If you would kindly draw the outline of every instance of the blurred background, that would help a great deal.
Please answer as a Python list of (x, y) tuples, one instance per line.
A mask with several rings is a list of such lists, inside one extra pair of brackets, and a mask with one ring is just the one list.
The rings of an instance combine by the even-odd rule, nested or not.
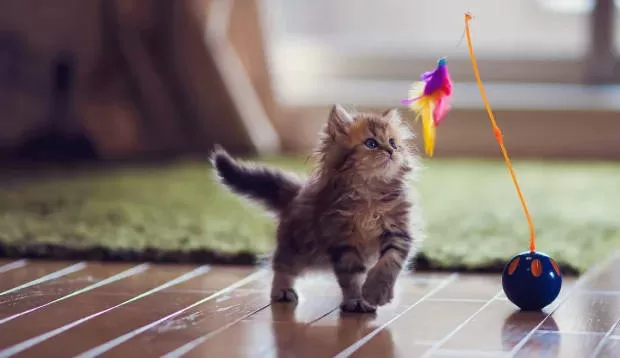
[[(433, 67), (438, 56), (446, 56), (455, 82), (454, 110), (438, 136), (438, 155), (481, 156), (498, 155), (473, 75), (464, 37), (463, 13), (470, 10), (474, 16), (472, 27), (474, 47), (491, 104), (508, 136), (511, 155), (520, 156), (553, 157), (618, 157), (619, 152), (616, 122), (618, 90), (602, 84), (616, 84), (620, 79), (617, 55), (620, 38), (617, 25), (620, 12), (613, 1), (577, 0), (537, 0), (490, 2), (481, 0), (424, 2), (399, 0), (375, 1), (273, 1), (266, 2), (266, 40), (278, 101), (288, 108), (299, 109), (299, 116), (305, 112), (300, 108), (318, 107), (330, 102), (340, 102), (373, 107), (396, 106), (420, 72)], [(296, 127), (303, 125), (314, 128), (311, 120), (296, 121), (294, 115), (285, 121)], [(288, 146), (300, 145), (291, 138)], [(309, 143), (311, 136), (302, 140)]]
[[(84, 162), (135, 163), (196, 159), (203, 162), (215, 142), (236, 154), (264, 158), (305, 156), (312, 147), (333, 103), (363, 111), (400, 107), (412, 81), (435, 66), (438, 57), (446, 56), (455, 83), (454, 108), (439, 131), (435, 158), (501, 158), (473, 76), (464, 35), (464, 13), (471, 10), (473, 42), (485, 87), (513, 159), (615, 162), (620, 156), (620, 71), (618, 52), (620, 45), (620, 0), (522, 0), (518, 1), (450, 0), (425, 1), (393, 0), (0, 0), (0, 159), (6, 168), (37, 163), (64, 163), (65, 169)], [(150, 247), (212, 248), (237, 253), (256, 235), (257, 226), (241, 228), (212, 219), (217, 211), (186, 203), (199, 190), (200, 200), (213, 199), (212, 186), (200, 187), (208, 174), (202, 166), (197, 177), (186, 176), (150, 187), (138, 179), (120, 179), (109, 172), (107, 178), (24, 187), (7, 168), (1, 176), (11, 185), (2, 204), (5, 254), (21, 255), (31, 251), (32, 242), (86, 248), (93, 245), (140, 250)], [(483, 212), (512, 227), (520, 209), (515, 198), (504, 217), (492, 206)], [(131, 201), (137, 186), (167, 193), (166, 202), (145, 205), (151, 192)], [(156, 230), (147, 236), (148, 224), (163, 217), (171, 235)], [(616, 227), (607, 221), (599, 226), (610, 242), (617, 245)], [(499, 190), (512, 200), (513, 190), (500, 162), (498, 176), (506, 186)], [(607, 195), (616, 194), (612, 172), (593, 185), (609, 184)], [(467, 166), (459, 165), (440, 175), (462, 176)], [(469, 201), (457, 194), (436, 205), (436, 212), (450, 200)], [(465, 256), (458, 248), (446, 255), (457, 262)], [(554, 226), (578, 215), (552, 216)], [(490, 235), (486, 224), (482, 224), (472, 236)], [(252, 210), (230, 204), (221, 204), (231, 211)], [(591, 168), (579, 168), (570, 173), (587, 176)], [(177, 204), (174, 215), (160, 207), (170, 207), (170, 199)], [(199, 244), (219, 238), (223, 241), (214, 246)], [(535, 168), (532, 179), (548, 175)], [(529, 186), (542, 190), (540, 182), (532, 180)], [(134, 237), (131, 245), (116, 237)], [(116, 243), (102, 245), (102, 235)], [(583, 221), (583, 228), (598, 225), (590, 221)], [(595, 200), (589, 207), (603, 207)], [(67, 188), (83, 188), (67, 194)]]
[(463, 13), (473, 12), (473, 41), (491, 103), (507, 132), (512, 155), (591, 157), (617, 157), (620, 153), (617, 131), (618, 89), (610, 85), (620, 81), (617, 50), (620, 43), (617, 0), (529, 0), (501, 2), (444, 0), (431, 2), (399, 0), (370, 1), (348, 0), (211, 0), (155, 1), (3, 0), (0, 4), (0, 141), (2, 158), (55, 158), (68, 157), (116, 159), (203, 154), (217, 141), (234, 151), (251, 153), (306, 152), (313, 144), (328, 107), (335, 102), (361, 109), (396, 107), (420, 73), (433, 67), (438, 57), (446, 56), (456, 84), (454, 109), (439, 136), (437, 155), (497, 155), (496, 148), (475, 84), (464, 38)]

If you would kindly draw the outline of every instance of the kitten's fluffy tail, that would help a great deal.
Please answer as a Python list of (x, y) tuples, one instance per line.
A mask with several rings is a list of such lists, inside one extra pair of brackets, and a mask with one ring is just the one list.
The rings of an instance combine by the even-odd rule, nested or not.
[(252, 165), (239, 162), (234, 159), (220, 146), (216, 145), (211, 157), (211, 161), (222, 183), (228, 187), (232, 192), (246, 196), (264, 205), (270, 210), (278, 214), (285, 210), (286, 208), (300, 190), (302, 186), (301, 180), (288, 173), (263, 166)]

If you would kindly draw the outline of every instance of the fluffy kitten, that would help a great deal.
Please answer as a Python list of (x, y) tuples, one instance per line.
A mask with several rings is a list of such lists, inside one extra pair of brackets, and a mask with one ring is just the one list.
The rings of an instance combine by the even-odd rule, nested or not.
[(408, 144), (412, 134), (401, 120), (397, 110), (390, 110), (382, 114), (364, 113), (352, 115), (336, 104), (332, 109), (327, 122), (321, 133), (320, 142), (314, 154), (316, 164), (309, 178), (302, 180), (292, 174), (268, 167), (242, 163), (232, 159), (222, 148), (217, 147), (212, 156), (214, 167), (223, 184), (236, 193), (250, 198), (264, 205), (278, 216), (277, 245), (272, 262), (274, 274), (271, 295), (273, 301), (297, 301), (297, 294), (294, 289), (294, 280), (309, 269), (332, 268), (344, 295), (340, 309), (350, 312), (374, 312), (377, 306), (385, 305), (392, 300), (395, 281), (420, 241), (420, 225), (417, 209), (409, 179), (418, 162), (412, 146)]

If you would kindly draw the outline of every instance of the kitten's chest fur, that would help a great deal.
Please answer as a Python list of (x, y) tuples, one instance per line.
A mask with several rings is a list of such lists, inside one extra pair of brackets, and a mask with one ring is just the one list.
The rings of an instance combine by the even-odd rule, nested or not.
[(381, 234), (385, 225), (385, 221), (389, 220), (388, 216), (395, 203), (393, 202), (385, 203), (380, 200), (381, 196), (377, 193), (357, 193), (347, 203), (351, 210), (347, 213), (353, 229), (366, 239), (369, 237), (376, 237)]
[(359, 243), (366, 243), (377, 240), (386, 229), (388, 230), (401, 222), (405, 221), (409, 204), (405, 189), (403, 185), (391, 186), (385, 184), (381, 186), (361, 186), (355, 189), (343, 190), (340, 195), (333, 203), (332, 209), (326, 212), (334, 212), (335, 215), (328, 214), (327, 220), (339, 218), (346, 221), (346, 225), (350, 232), (350, 239)]

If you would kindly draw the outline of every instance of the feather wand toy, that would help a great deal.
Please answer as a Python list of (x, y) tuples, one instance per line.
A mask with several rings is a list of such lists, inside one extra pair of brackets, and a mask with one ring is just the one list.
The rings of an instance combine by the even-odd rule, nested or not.
[(433, 156), (435, 143), (436, 131), (436, 127), (442, 122), (450, 108), (450, 102), (452, 94), (452, 81), (448, 70), (446, 58), (440, 58), (435, 69), (431, 71), (426, 72), (421, 75), (421, 80), (414, 83), (409, 93), (410, 98), (402, 101), (402, 104), (409, 105), (409, 108), (416, 113), (416, 121), (422, 118), (423, 134), (425, 145), (425, 151), (427, 155)]
[(480, 75), (473, 49), (469, 24), (472, 19), (471, 13), (465, 13), (465, 29), (469, 53), (479, 90), (490, 120), (494, 134), (499, 145), (521, 203), (530, 231), (530, 241), (529, 250), (513, 256), (505, 266), (502, 275), (502, 288), (508, 299), (523, 310), (540, 310), (555, 300), (560, 292), (562, 284), (562, 275), (557, 262), (546, 254), (536, 251), (535, 232), (529, 211), (526, 204), (505, 146), (502, 133), (496, 122), (485, 92)]

